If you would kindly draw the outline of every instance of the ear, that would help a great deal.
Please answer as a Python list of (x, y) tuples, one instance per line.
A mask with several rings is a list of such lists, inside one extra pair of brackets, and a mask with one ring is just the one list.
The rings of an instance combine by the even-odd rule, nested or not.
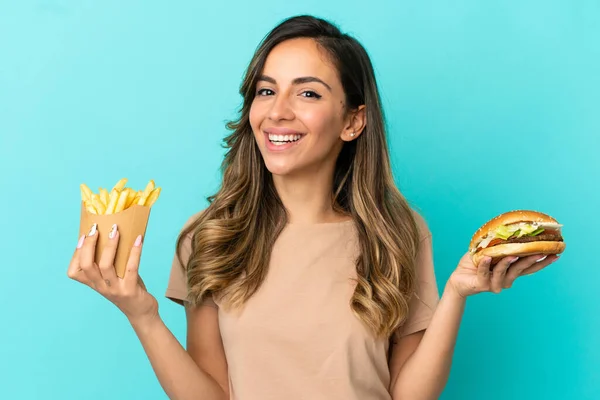
[(341, 135), (341, 139), (348, 142), (354, 140), (361, 135), (366, 125), (366, 105), (360, 105), (357, 109), (353, 110), (348, 113), (347, 121), (344, 129)]

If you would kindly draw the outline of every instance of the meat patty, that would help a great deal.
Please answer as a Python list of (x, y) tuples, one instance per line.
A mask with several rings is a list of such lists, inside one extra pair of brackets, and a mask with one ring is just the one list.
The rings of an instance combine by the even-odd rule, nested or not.
[(497, 244), (520, 243), (525, 243), (539, 241), (563, 241), (562, 235), (557, 234), (548, 234), (542, 233), (536, 236), (525, 236), (518, 238), (512, 238), (508, 240), (502, 242)]

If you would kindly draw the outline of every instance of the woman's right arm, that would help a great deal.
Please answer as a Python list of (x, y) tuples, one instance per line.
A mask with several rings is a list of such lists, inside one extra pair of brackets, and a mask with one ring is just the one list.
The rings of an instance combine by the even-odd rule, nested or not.
[[(200, 332), (192, 327), (188, 327), (188, 351), (185, 350), (159, 317), (150, 320), (131, 323), (145, 351), (159, 381), (169, 398), (173, 400), (223, 400), (228, 399), (227, 373), (224, 356), (215, 357), (222, 349), (222, 344), (214, 339), (213, 335), (204, 326), (200, 330), (206, 332)], [(187, 312), (192, 314), (191, 320), (197, 320), (198, 324), (208, 323), (212, 308), (204, 306), (193, 309), (188, 308)], [(222, 366), (225, 365), (224, 375)], [(194, 336), (189, 336), (192, 331)]]
[(188, 353), (165, 325), (158, 314), (158, 304), (155, 298), (147, 292), (145, 287), (138, 275), (138, 269), (142, 246), (140, 237), (131, 250), (124, 278), (117, 277), (114, 267), (114, 260), (119, 238), (118, 231), (108, 240), (97, 265), (94, 261), (98, 233), (93, 227), (88, 235), (81, 238), (72, 258), (67, 274), (70, 278), (92, 287), (103, 296), (115, 304), (127, 317), (139, 338), (160, 383), (171, 400), (224, 400), (228, 398), (226, 366), (223, 374), (225, 359), (217, 324), (216, 309), (206, 306), (187, 308), (188, 326)]

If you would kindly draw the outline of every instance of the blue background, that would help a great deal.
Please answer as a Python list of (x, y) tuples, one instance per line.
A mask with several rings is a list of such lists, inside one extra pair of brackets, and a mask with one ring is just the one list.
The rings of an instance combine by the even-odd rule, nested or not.
[(151, 292), (158, 297), (164, 321), (183, 342), (185, 325), (183, 309), (163, 298), (177, 234), (188, 217), (205, 206), (205, 197), (217, 187), (225, 121), (235, 116), (241, 100), (237, 92), (244, 69), (259, 41), (281, 19), (299, 13), (311, 13), (335, 21), (365, 44), (375, 64), (389, 124), (394, 166), (400, 188), (427, 219), (433, 232), (437, 278), (441, 289), (464, 251), (474, 230), (497, 213), (516, 208), (533, 208), (548, 212), (563, 222), (568, 248), (561, 261), (536, 275), (519, 279), (513, 288), (499, 295), (482, 294), (469, 299), (444, 400), (557, 399), (600, 399), (600, 319), (596, 303), (600, 273), (596, 254), (600, 196), (598, 187), (600, 138), (600, 4), (596, 1), (376, 1), (362, 2), (306, 0), (302, 7), (277, 1), (212, 2), (208, 1), (0, 1), (0, 189), (2, 272), (0, 280), (0, 399), (165, 399), (163, 393), (132, 330), (118, 310), (93, 291), (66, 278), (67, 265), (77, 240), (79, 216), (79, 184), (110, 187), (123, 176), (137, 189), (153, 178), (164, 189), (148, 226), (141, 272)]

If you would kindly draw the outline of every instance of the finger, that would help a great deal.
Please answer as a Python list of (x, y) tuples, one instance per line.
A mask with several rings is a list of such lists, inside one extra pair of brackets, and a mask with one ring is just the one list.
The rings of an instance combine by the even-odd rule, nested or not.
[(80, 250), (79, 261), (80, 267), (91, 284), (95, 288), (101, 287), (100, 285), (103, 281), (95, 261), (95, 255), (98, 235), (97, 228), (97, 224), (93, 224), (92, 228), (85, 239), (82, 247)]
[(82, 235), (79, 239), (77, 245), (70, 262), (67, 272), (67, 276), (71, 279), (75, 280), (81, 283), (87, 284), (89, 283), (84, 273), (80, 266), (79, 260), (80, 256), (80, 250), (82, 247), (85, 239), (85, 235)]
[(107, 287), (110, 287), (118, 282), (114, 266), (114, 261), (118, 246), (119, 234), (116, 223), (114, 224), (109, 234), (109, 239), (102, 252), (98, 265), (101, 276)]
[(133, 292), (138, 284), (138, 274), (139, 262), (141, 257), (142, 245), (142, 237), (140, 234), (136, 239), (130, 253), (126, 266), (126, 270), (124, 278), (124, 282), (125, 288), (129, 293)]
[(529, 265), (525, 262), (515, 262), (508, 270), (505, 278), (503, 284), (503, 288), (511, 288), (515, 280), (521, 275), (522, 271)]
[(492, 257), (484, 257), (480, 262), (477, 268), (477, 276), (478, 286), (483, 290), (487, 290), (490, 285), (490, 272)]
[(524, 257), (510, 267), (505, 280), (504, 285), (505, 288), (510, 288), (518, 277), (522, 275), (524, 271), (533, 265), (539, 260), (544, 259), (539, 255), (534, 255), (532, 256)]
[(512, 264), (518, 260), (518, 257), (505, 257), (494, 267), (491, 280), (491, 291), (494, 293), (500, 293), (504, 286), (507, 272), (511, 264)]
[(539, 261), (538, 261), (533, 265), (527, 268), (522, 271), (521, 276), (528, 275), (532, 274), (541, 270), (553, 263), (559, 259), (559, 255), (550, 255), (543, 259)]

